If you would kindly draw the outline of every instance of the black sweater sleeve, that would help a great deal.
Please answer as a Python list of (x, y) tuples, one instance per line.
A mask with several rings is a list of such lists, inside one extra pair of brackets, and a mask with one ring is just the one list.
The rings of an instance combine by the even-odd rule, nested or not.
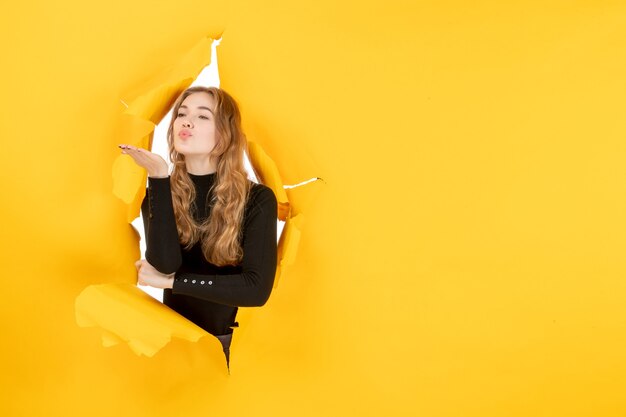
[(243, 229), (243, 259), (241, 265), (243, 271), (239, 274), (199, 274), (183, 272), (176, 273), (172, 290), (173, 294), (183, 294), (221, 304), (237, 307), (261, 306), (266, 303), (272, 290), (276, 271), (277, 253), (277, 200), (272, 190), (265, 186), (258, 186), (245, 218)]
[(148, 177), (148, 187), (141, 207), (146, 241), (145, 259), (156, 269), (163, 274), (170, 274), (176, 272), (182, 264), (182, 256), (179, 238), (175, 220), (170, 183), (170, 177), (162, 178), (156, 178)]

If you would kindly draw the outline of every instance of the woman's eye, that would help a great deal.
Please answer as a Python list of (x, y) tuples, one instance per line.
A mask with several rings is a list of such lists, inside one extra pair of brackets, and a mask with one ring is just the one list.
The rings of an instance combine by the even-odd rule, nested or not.
[[(200, 119), (204, 119), (208, 120), (209, 118), (209, 117), (202, 115), (198, 117), (202, 118)], [(181, 117), (186, 115), (183, 113), (177, 113), (177, 117)]]

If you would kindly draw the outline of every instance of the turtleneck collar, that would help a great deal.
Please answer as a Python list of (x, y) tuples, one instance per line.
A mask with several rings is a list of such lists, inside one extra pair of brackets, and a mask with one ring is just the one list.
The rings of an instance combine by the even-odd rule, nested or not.
[(196, 184), (196, 186), (210, 186), (215, 182), (216, 176), (216, 172), (212, 173), (199, 175), (188, 173), (189, 176), (192, 181), (192, 182)]
[(193, 174), (188, 172), (188, 175), (193, 178), (194, 177), (199, 178), (206, 177), (215, 176), (217, 172), (210, 173), (206, 174), (196, 175), (198, 174)]

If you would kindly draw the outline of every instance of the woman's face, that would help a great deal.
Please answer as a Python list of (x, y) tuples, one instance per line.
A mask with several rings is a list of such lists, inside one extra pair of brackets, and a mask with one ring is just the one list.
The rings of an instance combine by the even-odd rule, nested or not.
[(184, 155), (207, 155), (212, 151), (216, 144), (215, 131), (215, 121), (214, 114), (215, 104), (212, 96), (207, 93), (201, 92), (197, 92), (191, 94), (184, 99), (176, 115), (174, 115), (173, 133), (174, 147), (177, 152)]

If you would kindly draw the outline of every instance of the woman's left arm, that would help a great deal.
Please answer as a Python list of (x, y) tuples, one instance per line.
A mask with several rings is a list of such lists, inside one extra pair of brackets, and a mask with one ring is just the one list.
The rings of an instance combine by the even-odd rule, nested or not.
[(277, 200), (273, 192), (269, 187), (263, 186), (255, 196), (245, 220), (243, 234), (243, 248), (242, 273), (225, 275), (211, 274), (212, 275), (181, 272), (175, 274), (172, 290), (172, 294), (183, 294), (225, 305), (246, 307), (261, 306), (267, 302), (272, 290), (276, 271), (277, 255)]

